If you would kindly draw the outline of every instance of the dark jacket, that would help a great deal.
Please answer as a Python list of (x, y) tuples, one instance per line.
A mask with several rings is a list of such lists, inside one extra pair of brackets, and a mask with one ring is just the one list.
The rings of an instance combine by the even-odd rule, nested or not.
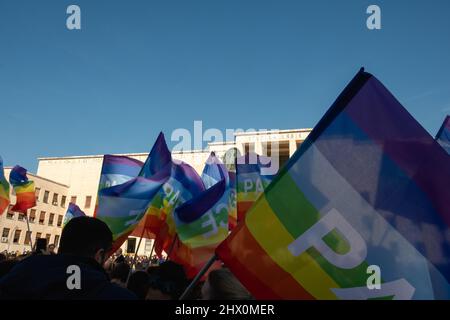
[[(74, 299), (123, 300), (136, 299), (135, 295), (129, 291), (114, 284), (110, 283), (108, 276), (101, 266), (94, 259), (67, 255), (59, 254), (57, 255), (42, 255), (32, 256), (23, 260), (19, 263), (6, 275), (0, 279), (0, 299)], [(69, 290), (67, 283), (68, 278), (74, 274), (66, 272), (70, 265), (75, 265), (80, 267), (81, 289), (75, 289)]]

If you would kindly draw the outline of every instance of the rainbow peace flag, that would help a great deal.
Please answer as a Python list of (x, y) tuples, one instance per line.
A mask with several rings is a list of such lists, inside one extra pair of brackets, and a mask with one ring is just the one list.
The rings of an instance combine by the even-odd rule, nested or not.
[(225, 179), (223, 179), (196, 197), (180, 205), (175, 211), (174, 215), (177, 232), (180, 240), (189, 247), (193, 248), (217, 244), (225, 239), (228, 234), (229, 193)]
[(64, 215), (63, 228), (65, 227), (65, 226), (71, 219), (83, 216), (87, 216), (86, 215), (77, 205), (73, 203), (69, 203), (68, 209), (66, 212), (65, 217)]
[(29, 208), (36, 206), (35, 189), (34, 182), (28, 179), (27, 175), (27, 171), (24, 167), (16, 166), (11, 170), (9, 179), (12, 186), (16, 195), (16, 203), (11, 209), (12, 211), (26, 213)]
[[(345, 89), (305, 141), (246, 215), (245, 219), (217, 249), (216, 253), (255, 297), (263, 299), (450, 299), (450, 245), (448, 237), (450, 230), (450, 187), (450, 164), (447, 154), (381, 83), (374, 76), (361, 70)], [(368, 286), (375, 285), (368, 277), (378, 269), (381, 281), (380, 288), (370, 290)]]
[(176, 235), (175, 224), (173, 218), (173, 211), (178, 206), (204, 190), (203, 182), (197, 172), (190, 166), (184, 162), (173, 160), (170, 152), (165, 141), (163, 133), (161, 131), (140, 173), (140, 176), (147, 177), (151, 177), (163, 171), (170, 177), (164, 184), (160, 191), (154, 197), (147, 211), (145, 216), (131, 235), (139, 237), (143, 235), (148, 238), (155, 238), (155, 250), (158, 255), (162, 255), (163, 250), (168, 252), (173, 245)]
[(228, 195), (229, 195), (229, 225), (230, 231), (236, 225), (237, 221), (236, 189), (236, 175), (234, 172), (228, 171), (225, 165), (216, 156), (212, 151), (206, 162), (201, 177), (206, 189), (211, 187), (220, 181), (225, 180)]
[(244, 220), (245, 215), (254, 203), (273, 179), (274, 175), (265, 174), (265, 169), (270, 167), (271, 162), (269, 157), (262, 156), (252, 153), (250, 153), (237, 158), (236, 164), (237, 190), (237, 221), (241, 221)]
[(445, 150), (449, 155), (450, 153), (450, 116), (447, 116), (444, 121), (441, 127), (436, 136), (436, 140)]
[[(176, 230), (180, 241), (177, 248), (177, 252), (183, 252), (184, 259), (183, 263), (188, 277), (192, 278), (200, 271), (202, 267), (214, 253), (214, 251), (218, 244), (226, 238), (228, 234), (228, 217), (230, 209), (229, 195), (230, 191), (224, 179), (220, 181), (194, 198), (180, 205), (175, 211), (174, 218), (176, 226)], [(219, 262), (215, 267), (220, 267)], [(177, 254), (179, 258), (181, 254)]]
[[(124, 156), (104, 155), (103, 160), (101, 172), (99, 182), (99, 191), (105, 188), (107, 188), (127, 182), (136, 177), (137, 177), (143, 165), (144, 164), (140, 161)], [(94, 217), (97, 217), (98, 201), (99, 197), (97, 196), (95, 209), (94, 212)]]
[(100, 190), (99, 193), (99, 203), (96, 217), (106, 223), (112, 231), (114, 242), (112, 252), (118, 249), (135, 228), (144, 215), (148, 207), (150, 202), (163, 185), (168, 178), (165, 174), (156, 175), (150, 179), (142, 177), (137, 177), (129, 181), (122, 184)]
[(10, 189), (9, 184), (4, 175), (3, 159), (0, 155), (0, 215), (2, 215), (8, 206), (10, 202), (9, 195), (9, 191)]

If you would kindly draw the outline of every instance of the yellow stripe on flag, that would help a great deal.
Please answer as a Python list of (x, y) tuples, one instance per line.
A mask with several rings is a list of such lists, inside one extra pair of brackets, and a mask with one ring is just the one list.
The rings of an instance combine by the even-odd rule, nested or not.
[(301, 286), (317, 299), (338, 299), (331, 291), (330, 288), (339, 288), (339, 286), (319, 265), (306, 251), (299, 256), (295, 257), (288, 250), (288, 245), (295, 240), (282, 224), (272, 210), (265, 197), (266, 196), (262, 196), (252, 209), (258, 213), (253, 214), (249, 212), (246, 217), (246, 224), (251, 233), (271, 258), (282, 268), (301, 284)]

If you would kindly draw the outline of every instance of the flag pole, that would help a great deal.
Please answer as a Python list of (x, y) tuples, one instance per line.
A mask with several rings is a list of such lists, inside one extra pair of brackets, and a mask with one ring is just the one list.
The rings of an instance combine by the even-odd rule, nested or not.
[(30, 236), (30, 246), (32, 252), (33, 250), (33, 245), (31, 232), (29, 222), (28, 215), (26, 212), (25, 214), (27, 225), (28, 232)]
[(176, 234), (176, 235), (167, 254), (166, 260), (164, 261), (168, 261), (171, 253), (172, 253), (173, 250), (176, 242), (178, 239), (178, 234)]
[(128, 282), (132, 273), (133, 268), (136, 262), (137, 257), (141, 242), (145, 231), (145, 227), (143, 227), (143, 228), (140, 239), (139, 238), (138, 246), (137, 246), (135, 254), (131, 264), (129, 272), (127, 278), (126, 283), (126, 287), (128, 284)]
[(185, 300), (186, 298), (192, 291), (199, 281), (217, 259), (217, 258), (216, 254), (214, 254), (203, 267), (195, 277), (180, 297), (179, 300)]

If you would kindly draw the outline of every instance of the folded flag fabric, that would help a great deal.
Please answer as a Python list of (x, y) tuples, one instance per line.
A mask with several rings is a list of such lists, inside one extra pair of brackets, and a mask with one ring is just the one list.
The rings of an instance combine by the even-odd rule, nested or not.
[(0, 215), (2, 215), (8, 206), (10, 202), (9, 195), (10, 189), (9, 184), (4, 175), (3, 159), (0, 156)]
[(221, 180), (225, 180), (227, 186), (229, 182), (228, 171), (224, 164), (217, 158), (214, 152), (211, 153), (206, 162), (202, 173), (201, 178), (206, 189), (210, 188)]
[(63, 226), (64, 227), (71, 219), (79, 217), (86, 216), (86, 215), (77, 205), (73, 203), (69, 203), (68, 209), (64, 217)]
[[(447, 202), (450, 197), (450, 164), (447, 154), (376, 78), (362, 70), (354, 78), (296, 152), (246, 215), (244, 223), (240, 223), (215, 252), (256, 298), (275, 299), (450, 299), (450, 247), (449, 243), (450, 207)], [(370, 290), (371, 270), (379, 270), (379, 289)]]
[(450, 154), (450, 116), (446, 116), (446, 117), (440, 129), (437, 134), (436, 139), (437, 141), (448, 154)]
[(229, 225), (230, 231), (236, 225), (237, 221), (237, 215), (236, 192), (236, 175), (233, 171), (228, 171), (226, 167), (219, 158), (218, 159), (213, 151), (211, 153), (205, 164), (201, 177), (206, 189), (211, 187), (222, 180), (225, 180), (226, 188), (230, 190), (227, 192), (229, 196)]
[(26, 213), (29, 208), (36, 206), (35, 191), (35, 187), (34, 182), (28, 179), (27, 174), (27, 170), (20, 166), (16, 166), (11, 170), (9, 179), (11, 184), (13, 187), (16, 197), (16, 204), (10, 210), (17, 212)]
[[(140, 172), (143, 165), (141, 161), (124, 156), (104, 155), (103, 160), (99, 183), (99, 191), (106, 188), (125, 183), (138, 176), (139, 172)], [(98, 204), (98, 196), (97, 196), (95, 209), (94, 212), (94, 216), (98, 215), (97, 214)]]
[(216, 244), (224, 240), (228, 234), (229, 195), (229, 188), (227, 188), (225, 178), (220, 181), (196, 197), (189, 200), (179, 206), (175, 211), (174, 217), (177, 231), (180, 241), (192, 248)]
[[(185, 267), (186, 273), (189, 278), (194, 277), (213, 254), (216, 246), (228, 236), (228, 218), (230, 207), (229, 195), (230, 191), (226, 184), (225, 178), (214, 185), (197, 196), (187, 201), (176, 208), (174, 216), (177, 234), (180, 242), (177, 247), (177, 258), (183, 257), (183, 264)], [(216, 263), (215, 268), (221, 267), (219, 263)]]
[(266, 174), (266, 168), (270, 168), (271, 162), (269, 157), (262, 156), (252, 153), (247, 154), (237, 158), (236, 165), (237, 187), (237, 221), (242, 221), (244, 218), (246, 213), (273, 179), (276, 176), (272, 174)]
[(119, 248), (135, 228), (144, 215), (148, 207), (150, 202), (166, 181), (168, 176), (163, 173), (155, 175), (150, 179), (142, 177), (137, 177), (122, 184), (100, 190), (98, 206), (96, 217), (106, 223), (113, 233), (114, 244), (111, 253)]

